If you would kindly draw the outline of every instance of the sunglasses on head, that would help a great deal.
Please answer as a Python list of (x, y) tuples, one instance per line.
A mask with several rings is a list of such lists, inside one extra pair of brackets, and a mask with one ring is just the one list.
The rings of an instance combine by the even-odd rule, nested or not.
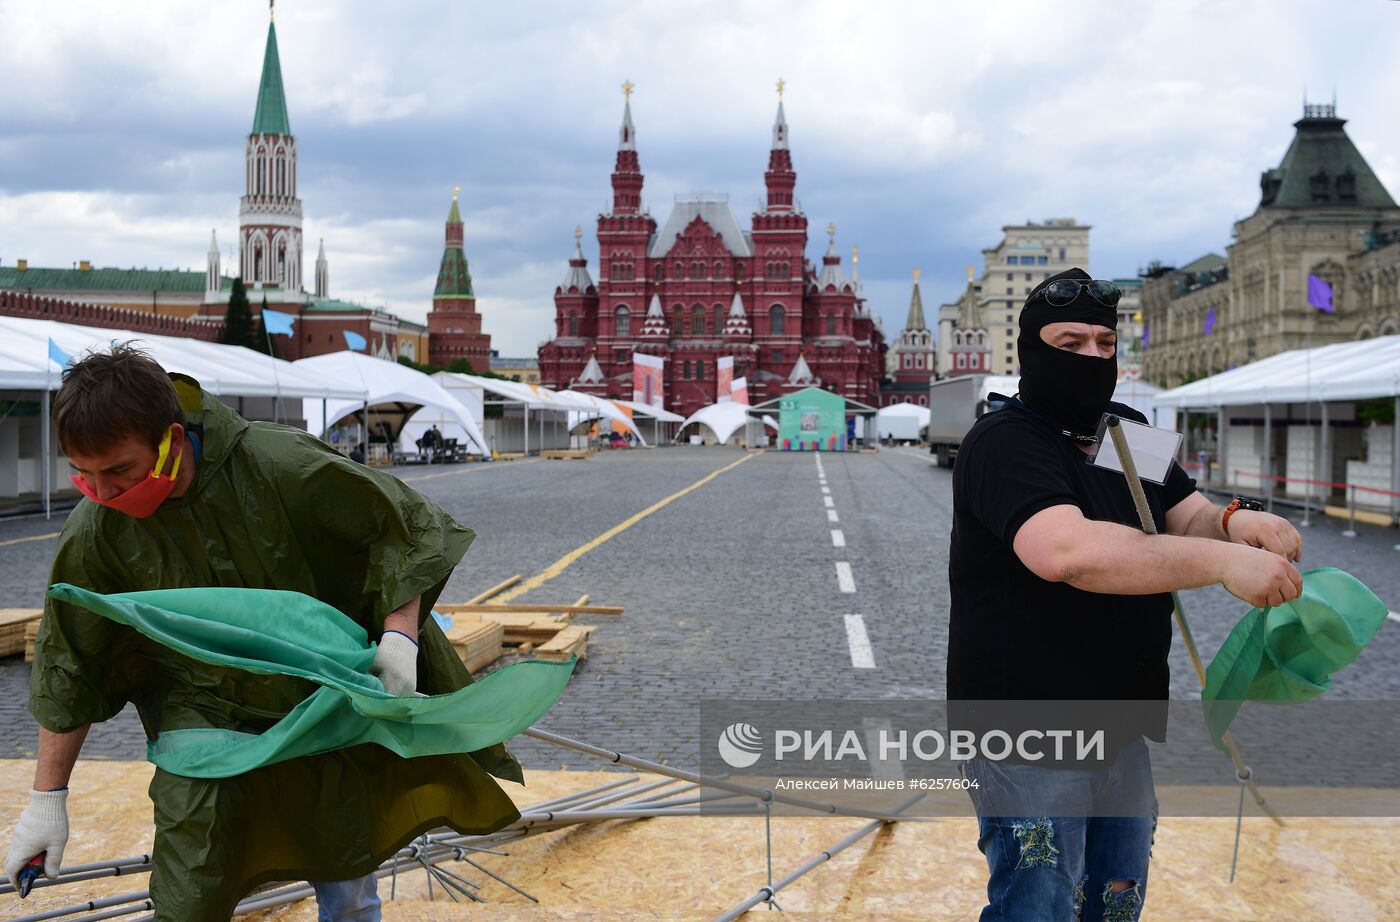
[(1050, 283), (1039, 293), (1049, 305), (1056, 307), (1067, 306), (1077, 299), (1081, 290), (1087, 290), (1091, 297), (1103, 306), (1111, 308), (1116, 307), (1121, 297), (1121, 290), (1112, 281), (1098, 279), (1090, 280), (1062, 279)]

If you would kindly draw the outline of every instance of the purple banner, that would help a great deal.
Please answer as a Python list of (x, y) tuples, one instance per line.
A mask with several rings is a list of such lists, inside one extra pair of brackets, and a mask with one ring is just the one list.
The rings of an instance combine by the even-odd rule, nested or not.
[(1141, 343), (1144, 348), (1149, 347), (1149, 340), (1150, 328), (1148, 322), (1144, 322), (1141, 337)]
[(1205, 317), (1204, 326), (1204, 335), (1209, 336), (1213, 330), (1216, 322), (1216, 316), (1213, 307), (1208, 309)]
[(1332, 286), (1327, 282), (1310, 273), (1308, 277), (1308, 303), (1315, 308), (1331, 314), (1334, 310)]

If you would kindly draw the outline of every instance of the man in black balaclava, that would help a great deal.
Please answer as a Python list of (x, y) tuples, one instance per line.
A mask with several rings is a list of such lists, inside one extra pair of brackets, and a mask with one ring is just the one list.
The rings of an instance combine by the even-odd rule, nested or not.
[[(1020, 316), (1020, 398), (978, 419), (960, 446), (953, 474), (953, 525), (949, 558), (950, 606), (947, 673), (950, 727), (972, 730), (979, 741), (995, 730), (1018, 742), (1013, 751), (979, 753), (962, 765), (979, 822), (979, 846), (990, 866), (983, 920), (1078, 919), (1082, 922), (1137, 919), (1145, 898), (1156, 805), (1145, 737), (1165, 741), (1173, 590), (1217, 584), (1258, 608), (1297, 598), (1302, 580), (1291, 562), (1301, 556), (1301, 538), (1286, 520), (1233, 503), (1225, 509), (1210, 504), (1178, 464), (1162, 484), (1143, 482), (1159, 535), (1143, 534), (1124, 476), (1086, 462), (1104, 412), (1145, 423), (1143, 415), (1111, 400), (1116, 382), (1117, 287), (1075, 268), (1045, 279), (1029, 293)], [(1072, 728), (1090, 733), (1101, 727), (1105, 745), (1096, 758), (1061, 757), (1029, 735)], [(1118, 705), (1136, 701), (1126, 718)]]
[[(1017, 349), (1021, 368), (1020, 399), (1076, 436), (1093, 437), (1112, 397), (1117, 381), (1116, 338), (1118, 289), (1110, 283), (1096, 282), (1082, 269), (1072, 268), (1042, 281), (1029, 294), (1021, 312)], [(1058, 306), (1050, 302), (1048, 290), (1054, 285), (1057, 296), (1066, 282), (1078, 283), (1078, 290), (1071, 300)], [(1065, 348), (1069, 342), (1094, 344), (1086, 353)]]

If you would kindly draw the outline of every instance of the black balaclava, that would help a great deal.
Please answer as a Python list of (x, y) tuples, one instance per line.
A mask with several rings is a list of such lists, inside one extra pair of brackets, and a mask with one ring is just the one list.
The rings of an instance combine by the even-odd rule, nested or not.
[(1042, 281), (1028, 295), (1019, 316), (1018, 356), (1021, 369), (1019, 396), (1029, 407), (1052, 420), (1073, 435), (1092, 439), (1113, 395), (1117, 379), (1116, 355), (1107, 359), (1070, 352), (1047, 344), (1040, 335), (1043, 328), (1055, 322), (1078, 322), (1117, 329), (1117, 310), (1100, 303), (1083, 287), (1074, 301), (1062, 307), (1051, 306), (1041, 293), (1052, 282), (1063, 279), (1089, 281), (1092, 277), (1082, 269), (1072, 268)]

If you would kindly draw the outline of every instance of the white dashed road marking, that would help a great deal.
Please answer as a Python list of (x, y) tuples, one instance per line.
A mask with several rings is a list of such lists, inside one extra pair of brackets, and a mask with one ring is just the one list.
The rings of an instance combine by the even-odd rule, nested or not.
[(844, 618), (852, 665), (854, 668), (871, 669), (875, 667), (873, 651), (862, 615), (858, 614), (846, 614)]
[(835, 523), (840, 521), (839, 520), (837, 513), (834, 509), (828, 509), (827, 512), (829, 522)]
[(843, 593), (854, 593), (856, 590), (853, 573), (850, 564), (844, 561), (840, 561), (835, 564), (837, 575), (839, 590)]
[(846, 546), (845, 536), (842, 530), (836, 529), (831, 532), (833, 547), (841, 548)]
[(829, 509), (834, 507), (834, 502), (832, 497), (828, 496), (824, 496), (823, 500), (825, 507)]

